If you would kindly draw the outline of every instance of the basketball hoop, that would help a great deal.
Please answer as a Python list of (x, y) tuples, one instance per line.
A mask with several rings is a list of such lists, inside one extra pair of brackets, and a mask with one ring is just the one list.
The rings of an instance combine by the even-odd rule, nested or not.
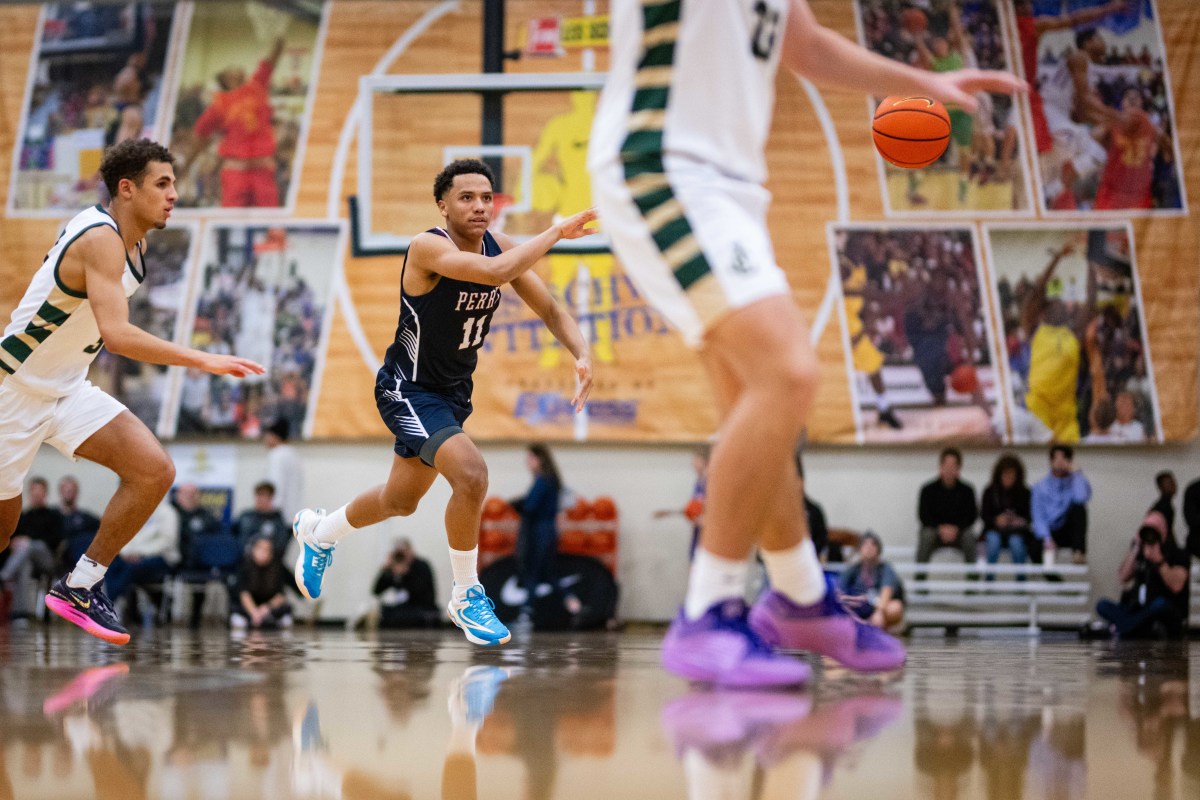
[(255, 253), (259, 255), (270, 252), (284, 252), (287, 248), (287, 233), (285, 228), (279, 227), (272, 227), (267, 229), (264, 238), (254, 244), (253, 249)]
[(287, 12), (257, 0), (246, 0), (245, 10), (256, 40), (261, 43), (266, 44), (272, 43), (284, 36), (292, 20), (292, 15)]

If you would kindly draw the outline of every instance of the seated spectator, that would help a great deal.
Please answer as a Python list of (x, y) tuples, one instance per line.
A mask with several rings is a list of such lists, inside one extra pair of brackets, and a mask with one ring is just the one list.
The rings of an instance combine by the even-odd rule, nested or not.
[(254, 539), (239, 573), (235, 592), (236, 602), (230, 618), (230, 625), (236, 629), (290, 627), (292, 623), (291, 608), (284, 594), (285, 582), (285, 573), (275, 556), (272, 540), (265, 535)]
[[(1023, 564), (1027, 561), (1032, 539), (1030, 502), (1031, 494), (1026, 482), (1023, 463), (1015, 454), (1007, 453), (999, 458), (994, 467), (991, 482), (983, 491), (980, 514), (983, 526), (988, 564), (997, 564), (1002, 551), (1008, 548), (1013, 564)], [(1017, 580), (1024, 580), (1023, 574)]]
[(248, 551), (250, 543), (259, 536), (265, 536), (271, 539), (277, 559), (281, 561), (291, 538), (291, 526), (283, 517), (275, 502), (275, 487), (270, 481), (264, 481), (257, 484), (254, 489), (255, 495), (253, 508), (240, 514), (234, 524), (234, 533), (243, 549)]
[(1149, 510), (1161, 513), (1166, 523), (1168, 533), (1177, 545), (1178, 541), (1175, 537), (1175, 511), (1173, 503), (1173, 499), (1178, 491), (1177, 483), (1173, 471), (1160, 471), (1155, 478), (1156, 486), (1159, 492), (1159, 497)]
[(1200, 478), (1188, 485), (1185, 491), (1182, 505), (1184, 520), (1188, 528), (1186, 544), (1188, 552), (1200, 559)]
[(890, 564), (881, 560), (882, 543), (878, 535), (868, 530), (863, 536), (859, 549), (859, 560), (845, 569), (839, 577), (840, 590), (847, 600), (847, 607), (876, 627), (887, 629), (902, 624), (904, 612), (904, 591), (902, 582)]
[(434, 577), (429, 562), (415, 556), (411, 543), (407, 538), (401, 538), (377, 578), (372, 591), (378, 603), (380, 626), (386, 628), (430, 628), (438, 626), (440, 615), (436, 600)]
[(1111, 631), (1120, 638), (1138, 638), (1162, 636), (1179, 637), (1186, 631), (1189, 610), (1188, 595), (1188, 557), (1174, 542), (1168, 533), (1165, 521), (1158, 512), (1151, 512), (1145, 519), (1120, 567), (1119, 579), (1129, 587), (1123, 593), (1119, 603), (1103, 598), (1097, 605), (1097, 613), (1111, 625)]
[(977, 555), (977, 539), (972, 529), (979, 513), (973, 487), (960, 479), (962, 463), (962, 453), (955, 448), (947, 448), (941, 452), (939, 463), (939, 476), (922, 487), (919, 498), (918, 514), (921, 525), (916, 556), (916, 561), (923, 564), (929, 561), (935, 549), (943, 546), (960, 549), (967, 564), (975, 563)]
[(76, 564), (79, 559), (86, 551), (99, 528), (100, 520), (90, 512), (78, 508), (79, 483), (73, 476), (64, 476), (58, 483), (57, 489), (60, 501), (59, 510), (63, 520), (63, 532), (65, 545), (64, 564)]
[[(201, 505), (201, 492), (197, 485), (189, 483), (175, 487), (172, 504), (179, 516), (179, 547), (182, 570), (198, 574), (215, 572), (227, 577), (230, 571), (226, 566), (212, 563), (211, 552), (206, 544), (215, 541), (218, 537), (231, 538), (214, 515)], [(189, 621), (191, 629), (199, 628), (203, 611), (203, 600), (207, 592), (203, 584), (194, 584), (191, 590), (191, 613)]]
[(1055, 444), (1050, 451), (1050, 472), (1033, 487), (1031, 495), (1032, 531), (1047, 551), (1058, 547), (1073, 550), (1076, 562), (1082, 563), (1086, 560), (1087, 504), (1090, 500), (1092, 491), (1089, 482), (1082, 472), (1074, 468), (1072, 447)]
[(0, 586), (12, 592), (11, 615), (15, 618), (30, 618), (34, 614), (36, 598), (36, 581), (38, 577), (55, 575), (58, 571), (63, 548), (63, 533), (62, 516), (57, 510), (47, 505), (48, 483), (44, 478), (34, 477), (28, 482), (24, 495), (26, 505), (21, 513), (7, 550), (8, 557), (0, 571)]
[[(105, 577), (106, 590), (114, 606), (123, 598), (128, 597), (127, 603), (136, 602), (136, 597), (128, 594), (132, 589), (159, 585), (179, 561), (179, 527), (178, 516), (164, 503), (113, 560)], [(141, 617), (130, 607), (125, 616), (131, 621), (137, 621)]]

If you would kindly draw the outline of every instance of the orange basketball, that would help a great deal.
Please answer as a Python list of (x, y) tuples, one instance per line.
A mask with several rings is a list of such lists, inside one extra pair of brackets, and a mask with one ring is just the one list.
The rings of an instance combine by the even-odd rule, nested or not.
[(900, 16), (900, 22), (902, 27), (907, 31), (911, 33), (919, 33), (928, 30), (928, 18), (924, 11), (918, 8), (910, 8), (903, 11)]
[(972, 394), (977, 390), (979, 385), (977, 373), (975, 367), (970, 364), (964, 363), (955, 368), (950, 375), (950, 384), (952, 389), (956, 392), (962, 394)]
[(897, 166), (905, 168), (920, 168), (936, 162), (947, 149), (951, 132), (949, 115), (944, 105), (930, 98), (890, 96), (882, 101), (875, 113), (873, 123), (873, 137), (876, 148), (884, 159)]

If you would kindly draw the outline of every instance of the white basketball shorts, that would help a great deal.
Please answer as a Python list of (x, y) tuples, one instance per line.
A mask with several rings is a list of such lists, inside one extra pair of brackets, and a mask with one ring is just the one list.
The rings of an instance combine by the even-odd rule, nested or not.
[(677, 328), (691, 347), (700, 347), (704, 334), (730, 312), (769, 297), (791, 293), (783, 272), (777, 265), (767, 230), (766, 217), (771, 195), (760, 185), (728, 177), (710, 165), (681, 156), (651, 156), (636, 162), (606, 164), (593, 173), (593, 193), (603, 230), (611, 237), (615, 254), (647, 300)]
[(123, 404), (87, 381), (71, 394), (60, 398), (53, 398), (31, 393), (18, 388), (10, 380), (0, 384), (0, 501), (21, 495), (24, 481), (42, 443), (50, 444), (71, 460), (76, 460), (75, 450), (96, 432), (126, 409)]

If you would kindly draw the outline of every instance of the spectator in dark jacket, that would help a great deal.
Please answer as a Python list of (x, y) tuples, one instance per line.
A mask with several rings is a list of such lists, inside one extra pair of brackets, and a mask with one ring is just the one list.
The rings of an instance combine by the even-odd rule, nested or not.
[(921, 525), (916, 556), (917, 563), (927, 563), (936, 548), (951, 547), (961, 550), (968, 565), (976, 560), (977, 538), (972, 528), (979, 514), (973, 487), (960, 479), (962, 464), (962, 453), (954, 448), (947, 448), (940, 454), (938, 478), (924, 485), (920, 491), (918, 514)]
[(520, 583), (527, 593), (526, 610), (531, 609), (539, 586), (552, 580), (553, 559), (557, 548), (557, 518), (561, 488), (561, 479), (551, 452), (544, 444), (533, 444), (527, 450), (527, 466), (535, 479), (526, 497), (513, 500), (511, 504), (521, 516), (516, 551)]
[[(1028, 559), (1033, 540), (1030, 524), (1031, 515), (1030, 504), (1031, 492), (1026, 482), (1024, 464), (1015, 454), (1005, 453), (997, 461), (994, 467), (990, 484), (982, 491), (981, 514), (988, 563), (997, 564), (1002, 551), (1007, 548), (1014, 564), (1024, 564)], [(1036, 560), (1041, 560), (1038, 552)], [(1025, 576), (1018, 576), (1019, 581)]]
[(236, 599), (230, 621), (234, 629), (290, 627), (292, 623), (291, 608), (284, 594), (285, 574), (276, 557), (271, 539), (264, 535), (254, 540), (239, 573), (235, 595)]
[(387, 562), (377, 577), (372, 591), (379, 603), (379, 625), (385, 628), (428, 628), (437, 627), (440, 618), (432, 569), (427, 561), (415, 556), (411, 542), (405, 538), (398, 541)]
[(1157, 512), (1162, 515), (1167, 525), (1168, 535), (1175, 540), (1175, 529), (1174, 525), (1176, 515), (1173, 500), (1178, 491), (1178, 484), (1172, 471), (1161, 471), (1155, 477), (1156, 486), (1159, 492), (1159, 497), (1149, 510), (1151, 512)]
[(64, 564), (74, 564), (85, 553), (99, 527), (100, 521), (98, 517), (87, 511), (78, 508), (79, 482), (72, 476), (65, 476), (59, 480), (57, 487), (60, 501), (59, 510), (63, 520), (63, 532), (65, 545)]
[(275, 502), (275, 487), (270, 481), (262, 481), (255, 486), (254, 508), (241, 512), (234, 524), (234, 533), (244, 549), (248, 549), (250, 543), (259, 536), (266, 536), (272, 540), (276, 559), (282, 563), (284, 552), (291, 538), (291, 526), (283, 517)]
[(1162, 635), (1176, 637), (1185, 636), (1189, 610), (1188, 557), (1170, 536), (1162, 515), (1153, 511), (1147, 515), (1119, 569), (1119, 578), (1128, 588), (1117, 603), (1103, 598), (1097, 605), (1097, 614), (1111, 624), (1113, 633), (1122, 638), (1154, 637)]
[(11, 586), (13, 593), (12, 613), (14, 617), (28, 617), (34, 615), (33, 598), (36, 594), (35, 577), (57, 573), (63, 549), (63, 520), (59, 511), (47, 505), (48, 483), (44, 478), (34, 477), (28, 483), (24, 496), (26, 503), (9, 544), (6, 560), (0, 568), (0, 589)]
[(1185, 523), (1188, 527), (1187, 544), (1187, 550), (1194, 556), (1200, 559), (1200, 478), (1187, 485), (1184, 495), (1182, 507)]

